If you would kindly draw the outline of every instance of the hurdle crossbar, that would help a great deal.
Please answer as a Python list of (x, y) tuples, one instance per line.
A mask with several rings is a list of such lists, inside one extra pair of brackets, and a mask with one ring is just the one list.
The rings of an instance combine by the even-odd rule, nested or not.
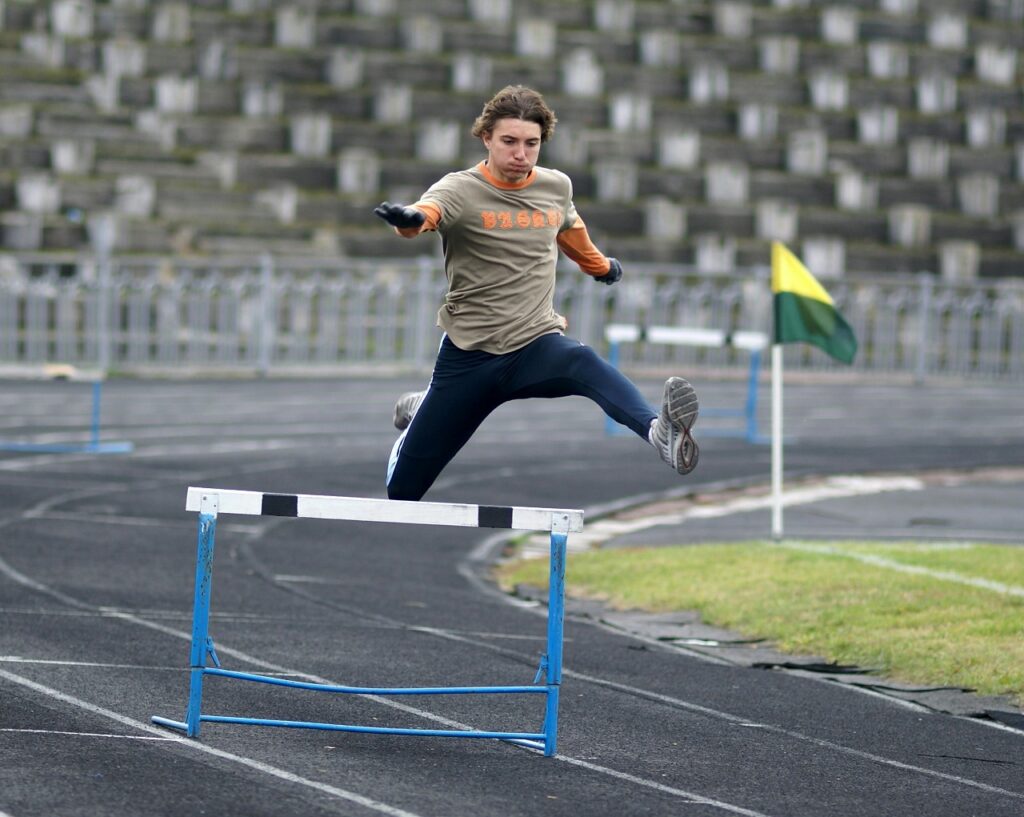
[[(152, 722), (198, 737), (201, 722), (328, 730), (374, 734), (497, 739), (539, 750), (549, 757), (556, 753), (558, 708), (562, 670), (565, 558), (568, 533), (583, 530), (583, 511), (540, 508), (417, 502), (189, 487), (186, 499), (186, 510), (199, 513), (191, 646), (189, 698), (184, 722), (153, 715)], [(371, 522), (493, 528), (551, 532), (551, 549), (547, 645), (532, 685), (419, 687), (363, 687), (307, 682), (221, 668), (208, 631), (216, 519), (222, 513), (233, 514)], [(287, 687), (341, 694), (374, 695), (544, 694), (545, 712), (541, 729), (533, 731), (501, 731), (383, 727), (209, 714), (202, 712), (202, 679), (208, 675)]]
[[(764, 332), (750, 331), (729, 332), (718, 329), (660, 326), (642, 326), (630, 324), (609, 324), (605, 330), (605, 337), (609, 344), (609, 362), (616, 367), (620, 366), (621, 344), (646, 342), (660, 344), (705, 347), (730, 347), (750, 352), (750, 362), (747, 381), (747, 394), (743, 408), (700, 408), (701, 415), (715, 417), (741, 417), (745, 421), (741, 428), (715, 428), (702, 430), (702, 436), (717, 436), (742, 437), (751, 443), (764, 443), (769, 439), (759, 433), (757, 418), (758, 388), (762, 353), (768, 345), (768, 337)], [(616, 422), (609, 417), (605, 421), (605, 430), (610, 436), (620, 432), (620, 428)]]

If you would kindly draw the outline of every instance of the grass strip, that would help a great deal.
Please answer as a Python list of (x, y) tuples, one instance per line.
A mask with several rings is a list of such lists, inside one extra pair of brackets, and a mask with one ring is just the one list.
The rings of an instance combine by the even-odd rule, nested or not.
[[(706, 623), (738, 631), (748, 637), (769, 639), (784, 652), (818, 655), (843, 664), (855, 664), (908, 683), (965, 687), (987, 695), (1007, 695), (1024, 704), (1024, 547), (970, 543), (798, 542), (791, 543), (744, 542), (727, 544), (597, 550), (568, 557), (567, 592), (572, 596), (603, 600), (614, 608), (652, 611), (697, 610)], [(546, 559), (507, 562), (496, 570), (498, 582), (508, 591), (521, 584), (547, 587)], [(902, 572), (901, 566), (933, 573)]]

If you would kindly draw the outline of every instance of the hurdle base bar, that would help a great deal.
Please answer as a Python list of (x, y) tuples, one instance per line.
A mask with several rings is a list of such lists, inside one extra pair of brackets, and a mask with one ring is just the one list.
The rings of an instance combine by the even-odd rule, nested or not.
[(129, 442), (89, 443), (76, 444), (72, 443), (37, 443), (0, 441), (0, 451), (15, 452), (48, 453), (83, 453), (100, 454), (129, 453), (134, 450), (133, 444)]
[[(501, 740), (543, 751), (545, 747), (545, 734), (537, 733), (473, 730), (451, 730), (418, 728), (376, 727), (357, 725), (230, 716), (214, 715), (202, 715), (199, 719), (203, 722), (285, 728), (298, 728), (368, 734), (434, 737), (451, 737)], [(156, 724), (186, 732), (188, 727), (186, 723), (157, 716), (152, 716), (151, 721)]]
[[(260, 492), (189, 488), (185, 508), (199, 512), (188, 711), (184, 721), (152, 715), (152, 723), (198, 738), (201, 722), (412, 736), (495, 739), (554, 755), (557, 747), (557, 726), (562, 657), (565, 558), (568, 532), (582, 529), (582, 511), (405, 502), (326, 496), (266, 494)], [(533, 685), (418, 687), (360, 687), (299, 681), (220, 668), (208, 629), (216, 521), (219, 513), (283, 516), (457, 526), (492, 527), (551, 531), (551, 548), (547, 651), (542, 657)], [(370, 696), (468, 694), (545, 694), (544, 724), (541, 732), (383, 727), (205, 714), (201, 712), (203, 678), (208, 675), (315, 691)], [(208, 659), (216, 666), (205, 666)]]

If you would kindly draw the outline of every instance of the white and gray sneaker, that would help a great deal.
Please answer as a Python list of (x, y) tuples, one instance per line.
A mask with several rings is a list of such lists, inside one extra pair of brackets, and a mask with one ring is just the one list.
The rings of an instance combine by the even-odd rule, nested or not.
[(698, 413), (698, 402), (695, 390), (687, 380), (679, 377), (671, 377), (665, 382), (662, 406), (659, 416), (652, 425), (650, 440), (663, 460), (683, 476), (693, 471), (697, 464), (699, 456), (699, 448), (691, 435), (690, 430), (696, 421)]
[(409, 392), (402, 395), (395, 404), (393, 420), (394, 426), (400, 431), (404, 430), (408, 427), (416, 413), (426, 394), (426, 390), (417, 392)]

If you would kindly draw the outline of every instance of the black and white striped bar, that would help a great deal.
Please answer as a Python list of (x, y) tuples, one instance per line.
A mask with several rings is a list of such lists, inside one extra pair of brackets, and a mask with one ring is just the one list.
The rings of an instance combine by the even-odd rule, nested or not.
[(199, 512), (203, 496), (217, 497), (217, 514), (226, 514), (307, 518), (426, 525), (497, 528), (534, 531), (578, 532), (583, 530), (583, 511), (541, 508), (401, 501), (364, 498), (295, 494), (281, 494), (189, 486), (185, 510)]

